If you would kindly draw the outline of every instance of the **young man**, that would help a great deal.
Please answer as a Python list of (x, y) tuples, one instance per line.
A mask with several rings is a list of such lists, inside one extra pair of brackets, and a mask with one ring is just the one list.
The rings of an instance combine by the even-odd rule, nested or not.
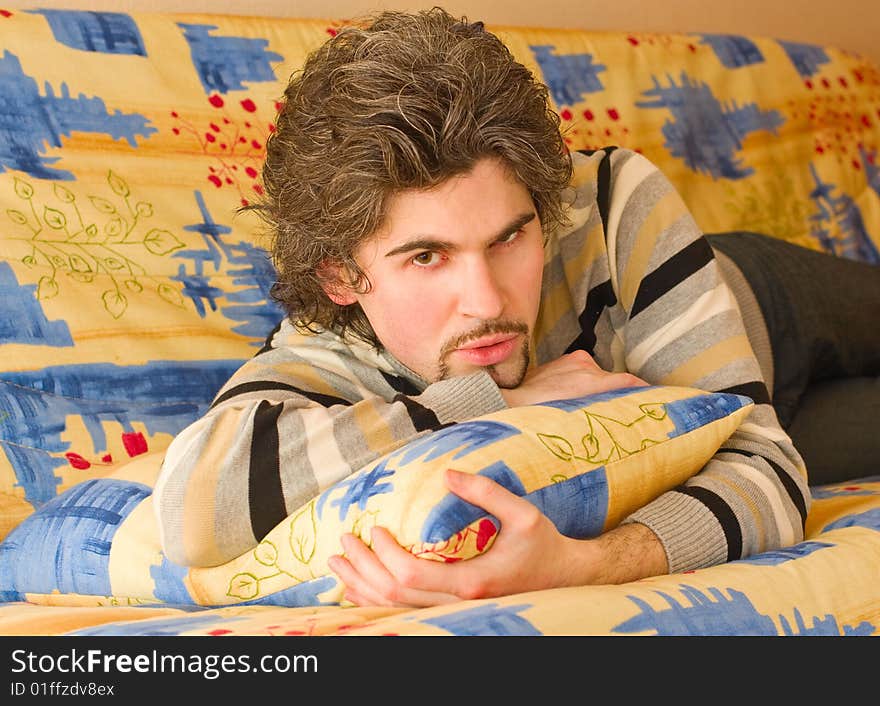
[(368, 546), (350, 535), (341, 539), (342, 554), (330, 562), (356, 604), (422, 605), (564, 585), (616, 583), (733, 560), (800, 541), (810, 498), (804, 464), (777, 420), (735, 299), (722, 277), (711, 249), (669, 181), (642, 156), (622, 149), (568, 155), (545, 88), (480, 24), (467, 24), (438, 9), (417, 14), (383, 13), (368, 27), (345, 29), (314, 53), (289, 83), (263, 171), (267, 198), (261, 209), (271, 226), (279, 281), (274, 293), (290, 312), (263, 349), (225, 384), (207, 414), (181, 433), (169, 448), (155, 494), (165, 553), (173, 561), (189, 565), (217, 565), (248, 550), (295, 509), (332, 484), (421, 433), (503, 408), (647, 383), (746, 393), (757, 403), (750, 417), (697, 476), (639, 510), (610, 532), (589, 541), (566, 538), (534, 506), (485, 478), (448, 474), (449, 490), (498, 517), (503, 528), (490, 551), (469, 561), (446, 565), (414, 558), (377, 527)]

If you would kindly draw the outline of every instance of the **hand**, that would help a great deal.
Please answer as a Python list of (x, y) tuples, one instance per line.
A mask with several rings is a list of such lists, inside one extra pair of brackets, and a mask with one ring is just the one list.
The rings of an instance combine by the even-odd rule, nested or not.
[(557, 399), (573, 398), (628, 387), (649, 385), (645, 381), (630, 373), (614, 373), (603, 370), (586, 351), (576, 350), (557, 359), (531, 369), (517, 388), (502, 389), (501, 393), (508, 405), (512, 407), (539, 403)]
[(372, 550), (354, 535), (344, 535), (342, 542), (347, 556), (332, 556), (328, 565), (346, 586), (345, 598), (358, 605), (429, 606), (469, 599), (492, 597), (548, 588), (596, 583), (618, 583), (667, 572), (665, 553), (655, 535), (646, 527), (636, 524), (625, 525), (595, 539), (579, 541), (560, 534), (553, 523), (534, 506), (488, 478), (449, 470), (446, 475), (446, 486), (461, 498), (484, 509), (500, 521), (501, 529), (488, 551), (471, 559), (448, 564), (416, 557), (398, 545), (390, 533), (382, 527), (374, 527), (371, 535)]

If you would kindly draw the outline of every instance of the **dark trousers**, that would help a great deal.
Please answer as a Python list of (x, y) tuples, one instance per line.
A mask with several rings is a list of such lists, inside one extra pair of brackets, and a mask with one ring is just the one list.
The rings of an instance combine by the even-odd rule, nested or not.
[(833, 482), (880, 474), (880, 267), (815, 251), (769, 236), (748, 232), (707, 234), (711, 246), (729, 257), (743, 273), (759, 305), (770, 341), (774, 373), (771, 399), (781, 424), (806, 462), (811, 484)]

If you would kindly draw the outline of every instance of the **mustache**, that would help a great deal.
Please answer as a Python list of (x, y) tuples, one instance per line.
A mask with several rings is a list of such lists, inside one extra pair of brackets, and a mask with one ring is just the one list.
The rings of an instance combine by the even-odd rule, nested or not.
[(525, 322), (505, 319), (497, 319), (484, 322), (476, 328), (466, 333), (456, 336), (445, 343), (442, 348), (439, 357), (441, 361), (454, 351), (467, 343), (489, 335), (510, 333), (528, 335), (529, 329)]

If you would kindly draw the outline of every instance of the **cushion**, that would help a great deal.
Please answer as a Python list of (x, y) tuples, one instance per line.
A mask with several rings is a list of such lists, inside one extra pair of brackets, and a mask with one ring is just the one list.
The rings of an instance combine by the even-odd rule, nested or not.
[(339, 602), (343, 589), (327, 566), (327, 558), (341, 551), (339, 536), (350, 531), (368, 541), (371, 526), (385, 525), (405, 548), (423, 558), (445, 561), (466, 560), (488, 549), (499, 529), (496, 519), (445, 490), (443, 469), (486, 475), (536, 505), (568, 536), (587, 539), (615, 526), (627, 515), (698, 472), (750, 412), (753, 404), (749, 398), (688, 388), (655, 386), (627, 388), (606, 393), (504, 410), (426, 433), (327, 489), (276, 526), (256, 548), (220, 566), (190, 569), (170, 563), (161, 552), (151, 493), (161, 461), (161, 453), (143, 455), (111, 477), (87, 480), (70, 488), (29, 516), (0, 545), (0, 600), (21, 600), (41, 594), (94, 605), (94, 595), (113, 603), (143, 601), (175, 604), (218, 605), (255, 602), (282, 605), (308, 605)]

